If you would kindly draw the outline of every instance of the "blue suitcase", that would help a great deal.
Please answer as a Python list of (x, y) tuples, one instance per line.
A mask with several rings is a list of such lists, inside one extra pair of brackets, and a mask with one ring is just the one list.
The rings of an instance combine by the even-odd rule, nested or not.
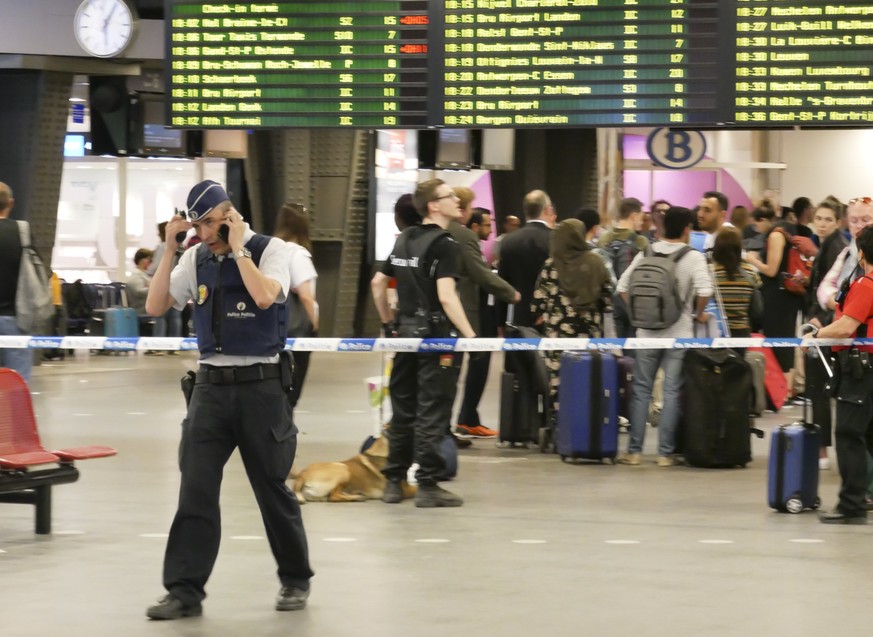
[(768, 498), (770, 507), (782, 512), (799, 513), (806, 509), (817, 509), (820, 505), (818, 494), (820, 438), (820, 427), (800, 422), (788, 425), (782, 425), (772, 431), (768, 471)]
[(610, 459), (614, 461), (618, 451), (618, 419), (619, 397), (618, 384), (619, 378), (617, 362), (613, 354), (593, 352), (566, 352), (561, 356), (560, 379), (558, 394), (559, 405), (556, 444), (558, 453), (563, 461), (569, 458), (597, 460)]
[(104, 315), (105, 319), (104, 335), (107, 337), (117, 338), (124, 337), (139, 337), (139, 328), (138, 317), (135, 309), (131, 308), (113, 307), (106, 310)]

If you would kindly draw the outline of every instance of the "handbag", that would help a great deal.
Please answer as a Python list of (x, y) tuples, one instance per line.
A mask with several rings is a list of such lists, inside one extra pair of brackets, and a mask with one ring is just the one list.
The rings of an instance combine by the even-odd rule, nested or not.
[(37, 251), (31, 246), (29, 227), (28, 223), (18, 220), (18, 224), (21, 247), (21, 257), (16, 292), (16, 324), (23, 333), (28, 334), (40, 333), (44, 331), (54, 314), (54, 309), (49, 282), (48, 270)]
[(755, 331), (762, 326), (764, 315), (764, 300), (760, 288), (756, 287), (754, 280), (741, 269), (741, 273), (752, 286), (752, 293), (750, 297), (748, 309), (748, 318), (751, 331)]

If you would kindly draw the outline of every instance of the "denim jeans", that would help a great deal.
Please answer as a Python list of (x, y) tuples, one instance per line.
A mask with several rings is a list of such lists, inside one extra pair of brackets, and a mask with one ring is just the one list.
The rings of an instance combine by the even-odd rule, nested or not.
[(182, 330), (181, 311), (171, 307), (164, 315), (156, 319), (155, 322), (152, 335), (156, 337), (178, 337), (182, 336)]
[(659, 436), (658, 455), (665, 456), (672, 454), (675, 448), (675, 435), (679, 414), (680, 395), (683, 384), (682, 366), (685, 350), (671, 350), (636, 350), (636, 355), (633, 372), (632, 397), (630, 407), (630, 430), (629, 453), (641, 453), (644, 445), (647, 418), (657, 371), (661, 366), (664, 370), (663, 405), (658, 426)]
[[(19, 373), (25, 380), (29, 382), (31, 374), (33, 361), (33, 351), (29, 349), (0, 348), (0, 367), (9, 368)], [(16, 326), (15, 316), (0, 316), (0, 335), (20, 335), (25, 334)]]

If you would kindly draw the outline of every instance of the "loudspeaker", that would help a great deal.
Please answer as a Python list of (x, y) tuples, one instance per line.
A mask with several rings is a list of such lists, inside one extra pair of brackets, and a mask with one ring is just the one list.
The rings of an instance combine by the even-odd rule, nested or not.
[(130, 150), (132, 133), (131, 96), (127, 88), (126, 77), (110, 76), (91, 76), (89, 82), (89, 102), (91, 122), (92, 155), (127, 155)]

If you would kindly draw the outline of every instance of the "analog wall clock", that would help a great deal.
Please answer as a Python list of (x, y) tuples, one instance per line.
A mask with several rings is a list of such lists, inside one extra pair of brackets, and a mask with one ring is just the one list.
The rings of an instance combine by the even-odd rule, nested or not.
[(74, 23), (75, 36), (82, 49), (92, 56), (104, 58), (114, 57), (122, 53), (132, 41), (136, 30), (138, 17), (135, 7), (127, 0), (83, 0), (75, 14)]

